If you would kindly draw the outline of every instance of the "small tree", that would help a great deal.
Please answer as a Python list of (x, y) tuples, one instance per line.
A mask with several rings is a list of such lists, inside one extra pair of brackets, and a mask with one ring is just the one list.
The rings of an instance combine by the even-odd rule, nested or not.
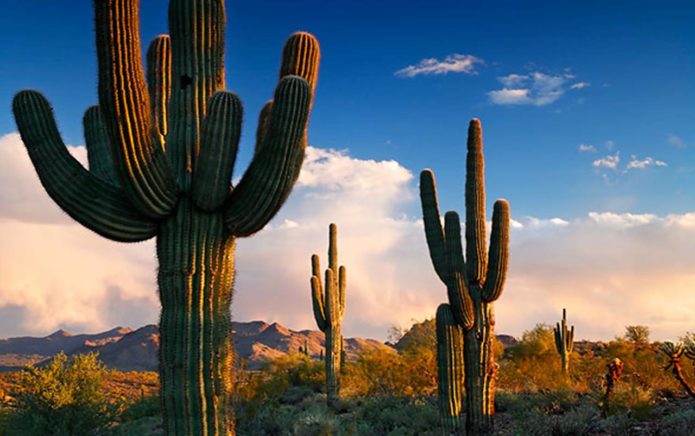
[(624, 339), (636, 345), (648, 345), (650, 342), (650, 331), (647, 326), (639, 325), (635, 325), (633, 326), (626, 326), (626, 331), (624, 337)]
[(21, 373), (20, 384), (15, 394), (17, 402), (17, 412), (9, 424), (9, 434), (83, 435), (99, 434), (116, 418), (116, 407), (110, 404), (101, 388), (108, 371), (98, 359), (98, 353), (90, 353), (69, 358), (63, 353), (59, 353), (45, 368), (28, 367)]

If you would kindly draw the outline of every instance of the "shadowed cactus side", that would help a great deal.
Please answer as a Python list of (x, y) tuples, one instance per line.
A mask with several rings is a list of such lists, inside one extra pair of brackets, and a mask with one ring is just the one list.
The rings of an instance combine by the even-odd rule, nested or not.
[(573, 341), (574, 337), (574, 327), (573, 325), (569, 331), (567, 327), (566, 311), (563, 307), (563, 315), (561, 323), (556, 323), (554, 330), (555, 343), (557, 352), (561, 355), (562, 372), (567, 375), (569, 372), (569, 362), (574, 343)]
[(341, 368), (344, 361), (342, 330), (342, 321), (345, 310), (346, 270), (345, 266), (338, 267), (337, 226), (330, 223), (329, 232), (328, 267), (325, 271), (325, 287), (321, 282), (321, 272), (319, 256), (315, 254), (311, 256), (312, 271), (311, 284), (313, 313), (319, 329), (325, 333), (325, 362), (328, 405), (335, 405), (340, 395), (340, 378)]
[[(494, 383), (497, 365), (494, 361), (493, 341), (494, 337), (494, 323), (493, 304), (501, 295), (506, 278), (509, 253), (509, 227), (510, 219), (509, 204), (504, 200), (497, 200), (494, 206), (489, 254), (486, 247), (484, 164), (481, 123), (475, 118), (469, 124), (468, 135), (465, 197), (466, 209), (465, 234), (465, 258), (461, 238), (460, 219), (456, 212), (447, 211), (442, 228), (434, 175), (429, 168), (421, 172), (420, 191), (426, 237), (430, 255), (435, 271), (447, 288), (449, 307), (454, 319), (463, 330), (463, 355), (465, 379), (466, 434), (488, 434), (492, 432), (494, 409)], [(439, 373), (453, 374), (452, 370)]]
[(298, 176), (304, 156), (307, 124), (318, 70), (319, 48), (316, 39), (307, 33), (294, 33), (284, 47), (280, 79), (271, 105), (264, 111), (257, 153), (237, 186), (230, 186), (241, 131), (242, 105), (236, 94), (224, 90), (225, 9), (223, 0), (171, 0), (169, 6), (170, 35), (157, 36), (147, 52), (147, 76), (143, 71), (139, 35), (138, 0), (102, 0), (94, 1), (99, 78), (99, 105), (89, 109), (83, 118), (90, 170), (83, 168), (68, 152), (61, 138), (48, 101), (37, 91), (18, 92), (12, 106), (20, 134), (45, 190), (64, 211), (84, 226), (113, 241), (131, 242), (157, 237), (158, 283), (161, 304), (160, 393), (166, 434), (234, 435), (233, 411), (230, 404), (234, 374), (230, 307), (235, 273), (234, 252), (236, 238), (253, 235), (268, 223), (286, 200)]
[(690, 343), (688, 348), (681, 342), (670, 342), (668, 341), (660, 345), (660, 350), (669, 358), (669, 362), (665, 369), (667, 370), (671, 370), (675, 377), (684, 388), (691, 398), (695, 398), (695, 389), (686, 381), (681, 368), (681, 358), (685, 355), (690, 358), (695, 358), (695, 353), (691, 353), (693, 347)]

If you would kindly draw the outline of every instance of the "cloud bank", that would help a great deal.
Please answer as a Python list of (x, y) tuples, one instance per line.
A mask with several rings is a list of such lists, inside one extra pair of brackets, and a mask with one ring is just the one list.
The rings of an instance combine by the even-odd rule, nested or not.
[[(416, 182), (412, 172), (396, 162), (354, 158), (346, 151), (309, 148), (300, 180), (281, 213), (257, 236), (239, 240), (237, 250), (237, 278), (233, 308), (235, 319), (277, 321), (295, 329), (313, 328), (309, 288), (310, 254), (319, 254), (325, 267), (329, 222), (339, 225), (339, 261), (348, 268), (348, 290), (344, 334), (385, 338), (389, 325), (409, 326), (411, 320), (431, 317), (446, 295), (430, 264), (419, 214)], [(513, 217), (510, 274), (504, 294), (496, 305), (497, 331), (518, 335), (538, 322), (555, 322), (565, 306), (580, 338), (612, 338), (628, 324), (648, 324), (659, 339), (674, 338), (690, 329), (695, 312), (695, 272), (691, 269), (695, 261), (695, 213), (662, 216), (595, 212), (579, 218)], [(60, 327), (78, 331), (99, 331), (118, 324), (136, 326), (157, 321), (154, 243), (120, 244), (102, 239), (74, 223), (54, 205), (41, 188), (17, 134), (0, 137), (0, 201), (4, 205), (0, 217), (0, 337), (24, 334), (44, 335)], [(84, 162), (84, 148), (75, 146), (72, 151)]]

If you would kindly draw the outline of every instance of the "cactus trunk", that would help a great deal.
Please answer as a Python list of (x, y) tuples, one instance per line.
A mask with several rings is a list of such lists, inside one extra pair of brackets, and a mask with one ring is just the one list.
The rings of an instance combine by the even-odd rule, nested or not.
[(436, 319), (437, 349), (438, 383), (438, 397), (442, 426), (448, 434), (458, 434), (462, 428), (462, 421), (461, 417), (464, 382), (463, 341), (463, 332), (455, 321), (448, 304), (441, 304), (437, 310)]
[(340, 394), (340, 387), (341, 361), (341, 324), (338, 323), (326, 329), (325, 334), (326, 347), (325, 364), (326, 376), (327, 400), (329, 404), (334, 405), (338, 399)]
[(179, 203), (173, 217), (163, 225), (157, 238), (157, 252), (159, 264), (158, 282), (162, 307), (160, 323), (161, 344), (160, 355), (161, 399), (163, 406), (164, 421), (167, 434), (224, 435), (233, 434), (234, 424), (230, 406), (230, 400), (234, 370), (230, 308), (234, 275), (234, 255), (235, 241), (225, 229), (222, 213), (202, 213), (185, 200)]
[(492, 305), (473, 298), (475, 309), (478, 315), (474, 328), (464, 333), (464, 345), (465, 397), (466, 433), (475, 435), (486, 434), (491, 434), (492, 430), (494, 411), (494, 385), (497, 365), (494, 361), (494, 321)]

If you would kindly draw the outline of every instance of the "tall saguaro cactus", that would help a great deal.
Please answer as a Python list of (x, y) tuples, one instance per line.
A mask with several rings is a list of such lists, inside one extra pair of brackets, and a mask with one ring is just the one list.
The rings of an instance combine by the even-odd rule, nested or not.
[(262, 229), (284, 203), (298, 177), (306, 145), (306, 130), (318, 70), (319, 48), (314, 36), (301, 32), (292, 35), (285, 45), (278, 84), (272, 101), (262, 113), (256, 155), (236, 187), (230, 184), (241, 131), (242, 105), (236, 94), (224, 90), (225, 9), (223, 0), (170, 0), (169, 25), (171, 36), (158, 36), (147, 50), (147, 76), (143, 73), (138, 23), (139, 0), (94, 0), (99, 77), (99, 105), (89, 109), (83, 120), (91, 170), (84, 169), (68, 152), (61, 139), (48, 102), (38, 91), (22, 91), (15, 96), (13, 108), (19, 131), (44, 188), (54, 201), (77, 222), (109, 239), (130, 243), (156, 237), (157, 243), (159, 297), (162, 303), (160, 364), (161, 392), (165, 432), (176, 435), (234, 435), (234, 424), (230, 401), (233, 376), (230, 308), (234, 276), (235, 238), (249, 236)]
[[(466, 434), (486, 434), (491, 432), (494, 412), (494, 383), (497, 366), (494, 361), (493, 343), (494, 337), (494, 323), (493, 304), (501, 295), (506, 277), (509, 252), (509, 231), (510, 215), (508, 201), (497, 200), (494, 206), (489, 256), (486, 247), (484, 164), (481, 123), (474, 118), (469, 124), (467, 150), (467, 168), (465, 194), (466, 211), (465, 232), (466, 243), (464, 256), (461, 238), (460, 221), (458, 214), (452, 211), (446, 213), (443, 228), (441, 224), (434, 173), (428, 169), (421, 172), (420, 191), (426, 237), (432, 262), (439, 278), (446, 285), (449, 303), (448, 307), (455, 321), (463, 330), (463, 355), (465, 379)], [(440, 361), (439, 365), (451, 365), (451, 363)], [(440, 374), (453, 372), (440, 370)]]
[(325, 271), (325, 287), (321, 283), (321, 272), (319, 256), (315, 254), (311, 256), (312, 271), (311, 284), (313, 312), (319, 329), (325, 333), (325, 359), (327, 394), (329, 405), (334, 405), (339, 397), (340, 385), (339, 377), (341, 370), (343, 345), (342, 334), (342, 320), (345, 312), (346, 268), (338, 265), (337, 226), (332, 223), (329, 227), (328, 267)]
[(567, 309), (563, 308), (563, 314), (561, 323), (556, 323), (554, 330), (555, 344), (557, 350), (561, 357), (562, 370), (564, 374), (568, 374), (569, 370), (569, 365), (570, 355), (573, 349), (574, 341), (574, 327), (573, 325), (569, 331), (567, 327), (566, 310)]

